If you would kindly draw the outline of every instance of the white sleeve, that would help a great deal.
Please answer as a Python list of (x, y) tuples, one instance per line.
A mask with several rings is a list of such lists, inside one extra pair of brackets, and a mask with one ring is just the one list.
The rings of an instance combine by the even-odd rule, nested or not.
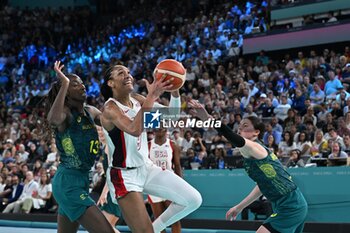
[[(156, 102), (154, 103), (153, 108), (169, 108), (169, 114), (174, 116), (179, 116), (181, 111), (181, 97), (173, 97), (171, 94), (170, 103), (169, 101), (169, 106), (166, 106)], [(177, 118), (179, 117), (175, 117)]]

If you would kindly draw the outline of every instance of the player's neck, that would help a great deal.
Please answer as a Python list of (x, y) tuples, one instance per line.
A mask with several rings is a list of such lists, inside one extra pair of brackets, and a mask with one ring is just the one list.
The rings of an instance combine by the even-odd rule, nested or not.
[(73, 109), (79, 113), (84, 113), (84, 103), (79, 102), (77, 101), (71, 100), (68, 103), (68, 107), (69, 105), (70, 109), (74, 110)]
[(155, 137), (154, 142), (159, 145), (161, 145), (165, 143), (166, 142), (166, 138), (165, 137), (161, 137), (157, 138), (159, 137)]
[(115, 98), (113, 99), (115, 99), (123, 105), (129, 107), (129, 108), (133, 108), (133, 105), (130, 99), (130, 95), (129, 94), (127, 95), (123, 95), (123, 96), (115, 94), (113, 97)]

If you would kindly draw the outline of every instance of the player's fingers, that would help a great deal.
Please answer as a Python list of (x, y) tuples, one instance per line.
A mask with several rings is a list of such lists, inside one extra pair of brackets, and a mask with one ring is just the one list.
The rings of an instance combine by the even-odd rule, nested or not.
[(230, 210), (226, 212), (226, 219), (228, 220), (230, 216)]
[(166, 91), (172, 90), (173, 85), (171, 84), (169, 85), (163, 86), (162, 90), (163, 89), (164, 90), (168, 90)]
[(174, 79), (173, 77), (165, 81), (163, 81), (160, 83), (161, 84), (159, 85), (164, 87), (170, 84), (171, 84)]
[(159, 80), (160, 82), (164, 82), (162, 81), (169, 75), (167, 73), (163, 73), (160, 79)]

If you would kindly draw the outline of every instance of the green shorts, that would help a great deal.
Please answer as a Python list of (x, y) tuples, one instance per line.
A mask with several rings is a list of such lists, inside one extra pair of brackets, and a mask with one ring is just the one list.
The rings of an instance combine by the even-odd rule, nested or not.
[(107, 204), (105, 204), (99, 208), (103, 211), (105, 211), (110, 214), (114, 215), (118, 217), (121, 217), (121, 212), (118, 205), (119, 204), (113, 203), (109, 192), (107, 195)]
[(69, 218), (73, 222), (80, 218), (86, 210), (86, 209), (91, 206), (96, 204), (89, 196), (89, 178), (88, 173), (77, 170), (64, 168), (65, 167), (60, 166), (57, 171), (54, 177), (52, 184), (53, 194), (59, 206), (58, 213)]
[(275, 233), (279, 232), (284, 233), (299, 233), (303, 232), (304, 224), (307, 214), (308, 210), (308, 206), (306, 201), (303, 195), (298, 188), (297, 189), (276, 201), (272, 201), (273, 214), (269, 218), (265, 220), (263, 224), (271, 233)]

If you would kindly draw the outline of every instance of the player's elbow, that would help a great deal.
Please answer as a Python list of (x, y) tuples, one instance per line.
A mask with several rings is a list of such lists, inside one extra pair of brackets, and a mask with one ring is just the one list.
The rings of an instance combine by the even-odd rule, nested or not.
[(143, 132), (142, 128), (132, 128), (129, 132), (129, 134), (135, 137), (139, 137), (142, 133)]

